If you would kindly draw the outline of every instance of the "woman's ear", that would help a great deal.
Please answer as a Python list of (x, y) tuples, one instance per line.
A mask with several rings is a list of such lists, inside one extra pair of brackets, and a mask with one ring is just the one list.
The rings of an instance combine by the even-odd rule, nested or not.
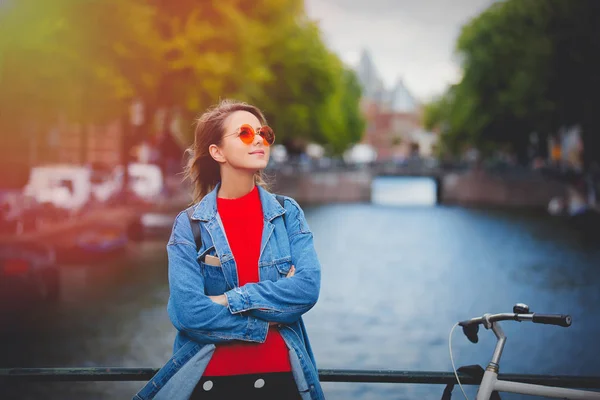
[(219, 163), (225, 163), (226, 161), (225, 156), (224, 156), (222, 151), (217, 145), (213, 144), (209, 146), (209, 152), (212, 158)]

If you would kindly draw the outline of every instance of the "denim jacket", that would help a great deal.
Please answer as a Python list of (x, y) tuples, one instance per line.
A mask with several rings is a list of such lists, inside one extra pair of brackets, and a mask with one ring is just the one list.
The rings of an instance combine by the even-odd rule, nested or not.
[[(313, 244), (313, 236), (306, 222), (303, 211), (293, 199), (285, 196), (283, 209), (273, 194), (260, 187), (259, 192), (264, 218), (264, 223), (259, 260), (259, 282), (239, 287), (236, 265), (216, 207), (218, 186), (196, 205), (191, 219), (200, 224), (202, 243), (201, 248), (197, 250), (189, 220), (185, 212), (180, 213), (176, 218), (167, 247), (169, 270), (170, 296), (167, 309), (170, 318), (177, 331), (173, 356), (135, 396), (134, 400), (161, 399), (177, 400), (189, 398), (214, 352), (215, 345), (236, 340), (260, 343), (265, 342), (270, 322), (275, 322), (288, 348), (292, 371), (302, 399), (311, 400), (324, 399), (313, 354), (301, 316), (312, 308), (318, 300), (320, 285), (320, 265)], [(212, 302), (207, 296), (226, 294), (229, 304), (228, 308)], [(220, 258), (221, 266), (206, 265), (203, 261), (206, 254)], [(293, 277), (285, 277), (293, 264), (296, 270)]]

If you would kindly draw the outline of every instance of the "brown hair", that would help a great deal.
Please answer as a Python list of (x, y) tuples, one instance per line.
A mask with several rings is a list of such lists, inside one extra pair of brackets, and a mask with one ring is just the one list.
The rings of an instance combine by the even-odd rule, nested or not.
[[(229, 115), (237, 111), (246, 111), (257, 117), (262, 125), (266, 125), (266, 119), (261, 111), (255, 106), (242, 102), (226, 99), (208, 109), (196, 120), (195, 138), (194, 143), (185, 151), (189, 156), (189, 160), (184, 170), (184, 179), (189, 179), (193, 189), (193, 203), (197, 203), (212, 190), (221, 181), (220, 166), (210, 155), (209, 148), (212, 144), (221, 145), (224, 129), (224, 122)], [(255, 184), (267, 188), (262, 172), (258, 171), (255, 175)]]

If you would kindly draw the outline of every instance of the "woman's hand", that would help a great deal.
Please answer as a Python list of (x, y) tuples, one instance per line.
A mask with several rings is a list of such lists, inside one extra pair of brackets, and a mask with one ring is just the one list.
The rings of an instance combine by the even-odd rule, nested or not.
[(228, 301), (227, 296), (223, 294), (224, 295), (212, 296), (208, 296), (210, 300), (217, 304), (223, 305), (223, 306), (227, 307), (228, 305)]
[(289, 271), (286, 276), (286, 278), (290, 278), (290, 277), (294, 276), (295, 272), (295, 268), (294, 265), (292, 265)]

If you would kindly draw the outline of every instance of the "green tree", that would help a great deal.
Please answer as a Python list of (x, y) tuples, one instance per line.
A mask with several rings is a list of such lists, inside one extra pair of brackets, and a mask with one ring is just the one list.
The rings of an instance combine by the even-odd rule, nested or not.
[[(457, 42), (457, 51), (462, 60), (464, 73), (461, 82), (451, 90), (444, 117), (448, 129), (445, 133), (458, 142), (473, 142), (480, 146), (491, 143), (501, 145), (510, 144), (525, 161), (530, 132), (536, 131), (544, 137), (555, 133), (559, 127), (578, 123), (583, 126), (587, 163), (599, 157), (594, 152), (598, 147), (598, 122), (593, 112), (600, 104), (597, 94), (600, 89), (599, 77), (594, 72), (600, 65), (596, 55), (600, 49), (600, 33), (598, 29), (600, 5), (594, 1), (549, 0), (544, 2), (510, 0), (494, 4), (464, 27)], [(440, 115), (432, 103), (428, 117), (434, 122)]]
[(10, 3), (0, 16), (2, 29), (0, 44), (0, 81), (3, 89), (0, 93), (0, 108), (2, 112), (2, 136), (17, 137), (36, 129), (52, 126), (61, 117), (82, 123), (91, 122), (101, 122), (123, 115), (126, 100), (153, 90), (153, 81), (150, 66), (157, 57), (152, 50), (152, 9), (140, 2), (123, 2), (115, 0), (97, 1), (59, 0), (41, 3), (34, 0), (24, 0)]
[[(459, 95), (456, 99), (469, 103), (464, 107), (471, 112), (461, 122), (469, 122), (471, 132), (476, 138), (479, 145), (488, 142), (513, 145), (521, 159), (525, 162), (529, 134), (538, 121), (548, 121), (548, 116), (552, 111), (552, 104), (544, 100), (547, 96), (547, 79), (549, 71), (546, 65), (552, 50), (552, 44), (544, 32), (544, 27), (547, 21), (542, 5), (537, 5), (530, 1), (519, 2), (508, 1), (501, 3), (496, 3), (469, 24), (464, 27), (457, 44), (457, 50), (464, 58), (464, 76), (458, 89)], [(541, 127), (546, 131), (552, 127)]]
[(2, 132), (29, 133), (28, 125), (36, 125), (38, 130), (48, 129), (60, 116), (74, 122), (102, 122), (126, 117), (132, 100), (141, 98), (146, 110), (145, 124), (139, 132), (152, 132), (154, 117), (159, 110), (178, 115), (189, 122), (207, 107), (227, 97), (253, 102), (264, 109), (279, 138), (298, 138), (331, 144), (337, 153), (361, 136), (361, 120), (358, 108), (359, 91), (356, 83), (337, 57), (326, 48), (317, 25), (306, 17), (302, 0), (258, 0), (251, 3), (239, 0), (182, 1), (152, 0), (57, 0), (41, 4), (34, 0), (11, 1), (0, 12), (0, 77), (3, 89), (0, 93), (0, 109), (2, 113)]

